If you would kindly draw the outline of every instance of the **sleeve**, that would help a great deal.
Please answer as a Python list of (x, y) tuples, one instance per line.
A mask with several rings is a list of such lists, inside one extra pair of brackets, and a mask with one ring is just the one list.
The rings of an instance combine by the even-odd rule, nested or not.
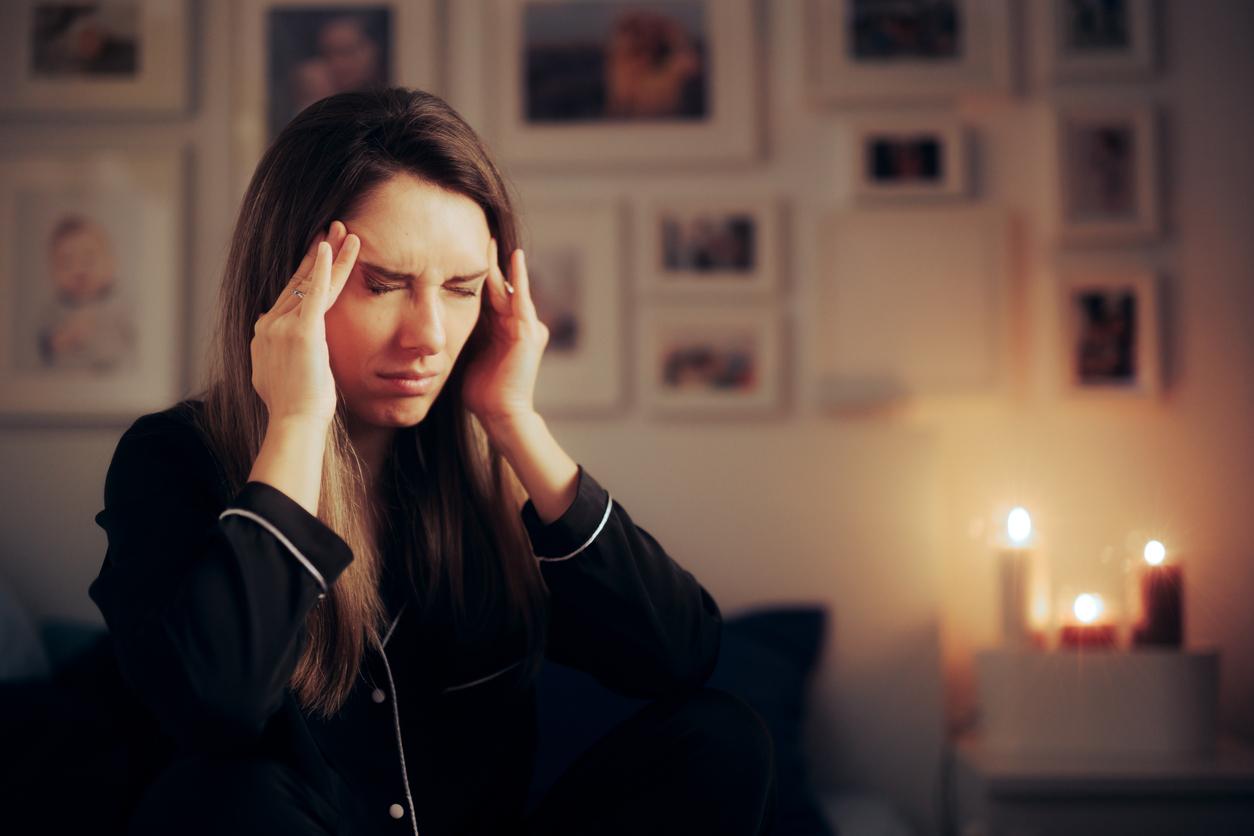
[(95, 520), (107, 532), (108, 546), (102, 570), (89, 591), (109, 627), (122, 675), (169, 735), (185, 748), (204, 750), (234, 749), (254, 741), (280, 704), (304, 643), (306, 615), (352, 560), (352, 552), (341, 537), (280, 490), (261, 482), (249, 482), (224, 506), (214, 458), (193, 426), (145, 415), (121, 438), (107, 473), (103, 508)]
[(607, 687), (631, 697), (656, 698), (705, 684), (718, 660), (723, 618), (715, 601), (690, 573), (677, 564), (648, 532), (634, 524), (625, 509), (580, 465), (576, 498), (560, 518), (545, 526), (529, 499), (522, 508), (522, 516), (551, 599), (547, 658), (592, 674)]

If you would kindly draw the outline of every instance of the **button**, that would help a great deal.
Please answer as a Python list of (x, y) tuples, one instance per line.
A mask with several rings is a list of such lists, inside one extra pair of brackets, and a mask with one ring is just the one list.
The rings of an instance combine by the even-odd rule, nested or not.
[(377, 688), (371, 692), (371, 699), (377, 704), (385, 702), (386, 697), (383, 691)]
[(389, 808), (389, 813), (393, 819), (401, 819), (405, 814), (405, 810), (403, 806), (399, 804), (392, 804)]

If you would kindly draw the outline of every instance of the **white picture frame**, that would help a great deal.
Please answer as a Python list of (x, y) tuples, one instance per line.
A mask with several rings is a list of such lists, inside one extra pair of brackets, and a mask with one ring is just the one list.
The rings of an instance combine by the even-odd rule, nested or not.
[(968, 195), (970, 188), (969, 162), (970, 148), (969, 133), (959, 119), (951, 116), (899, 115), (865, 116), (851, 120), (849, 162), (855, 198), (860, 202), (872, 203), (883, 201), (945, 199), (960, 199)]
[(1162, 389), (1161, 324), (1159, 278), (1153, 271), (1135, 267), (1069, 268), (1059, 279), (1059, 321), (1061, 328), (1059, 371), (1062, 391), (1069, 395), (1103, 394), (1153, 396)]
[(807, 70), (813, 99), (820, 104), (835, 105), (949, 101), (970, 94), (1008, 94), (1014, 83), (1010, 59), (1012, 20), (1011, 5), (1003, 0), (949, 0), (954, 14), (952, 31), (933, 26), (935, 34), (922, 45), (896, 45), (875, 27), (875, 8), (860, 9), (858, 0), (809, 0), (807, 23)]
[[(188, 105), (190, 38), (188, 0), (103, 0), (99, 3), (52, 4), (38, 0), (14, 0), (5, 11), (5, 25), (0, 27), (0, 79), (0, 113), (31, 114), (96, 114), (116, 112), (171, 114), (185, 111)], [(86, 54), (82, 43), (92, 43), (92, 53)]]
[(381, 15), (386, 19), (386, 43), (377, 44), (386, 85), (416, 88), (439, 94), (443, 81), (441, 45), (444, 39), (437, 0), (238, 0), (236, 19), (236, 60), (233, 78), (234, 177), (237, 194), (242, 195), (263, 152), (273, 138), (277, 123), (271, 108), (279, 94), (272, 49), (278, 49), (279, 35), (270, 24), (279, 15), (308, 15), (312, 21), (335, 12), (361, 18), (364, 32), (372, 40), (381, 37), (372, 29)]
[(637, 371), (641, 402), (648, 413), (655, 416), (760, 416), (778, 412), (782, 405), (784, 365), (779, 312), (773, 306), (745, 307), (676, 304), (650, 307), (639, 316)]
[(164, 407), (178, 397), (182, 371), (183, 230), (186, 153), (179, 149), (93, 149), (73, 151), (7, 153), (0, 160), (0, 253), (0, 334), (0, 415), (79, 418), (120, 418)]
[(1097, 105), (1072, 105), (1059, 108), (1056, 118), (1056, 141), (1059, 177), (1059, 235), (1061, 242), (1072, 246), (1149, 242), (1160, 235), (1158, 116), (1153, 105)]
[(874, 408), (922, 399), (937, 401), (1002, 395), (1008, 387), (1010, 363), (1010, 221), (1004, 210), (980, 206), (948, 205), (941, 207), (882, 208), (832, 211), (816, 218), (817, 262), (821, 267), (806, 305), (814, 317), (810, 348), (813, 400), (821, 407), (840, 410)]
[(1036, 0), (1034, 9), (1043, 34), (1042, 42), (1047, 76), (1055, 82), (1096, 82), (1114, 80), (1148, 79), (1155, 71), (1157, 47), (1156, 6), (1154, 0), (1124, 0), (1122, 7), (1101, 8), (1092, 0)]
[[(485, 74), (486, 98), (496, 103), (487, 113), (487, 132), (497, 153), (512, 167), (611, 168), (619, 166), (713, 165), (750, 162), (760, 155), (758, 43), (752, 0), (667, 0), (647, 5), (651, 13), (663, 6), (673, 6), (673, 21), (691, 48), (686, 80), (701, 89), (699, 115), (648, 115), (645, 105), (609, 92), (604, 76), (592, 79), (573, 71), (562, 52), (594, 53), (603, 47), (604, 28), (612, 24), (615, 7), (631, 8), (632, 0), (489, 0)], [(586, 20), (575, 41), (527, 44), (527, 15), (559, 14), (567, 27), (574, 27), (572, 12)], [(528, 87), (527, 63), (549, 70), (557, 80)], [(606, 117), (614, 101), (626, 101), (621, 118)], [(690, 17), (706, 28), (696, 37), (682, 17)], [(674, 98), (658, 95), (653, 100), (669, 102)], [(694, 97), (672, 103), (677, 108)], [(591, 103), (585, 108), (575, 108), (574, 103)]]
[(642, 295), (716, 297), (770, 294), (779, 287), (780, 247), (780, 208), (775, 197), (698, 197), (687, 195), (670, 198), (654, 197), (637, 202), (634, 210), (635, 222), (637, 289)]
[(621, 408), (624, 398), (623, 347), (622, 208), (614, 202), (544, 200), (527, 204), (521, 214), (524, 250), (536, 311), (551, 331), (537, 381), (535, 396), (536, 408), (546, 415), (569, 416), (608, 414)]

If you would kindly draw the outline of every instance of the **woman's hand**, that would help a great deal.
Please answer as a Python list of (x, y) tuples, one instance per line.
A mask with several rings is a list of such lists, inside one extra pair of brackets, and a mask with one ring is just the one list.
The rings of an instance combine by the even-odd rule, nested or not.
[(499, 267), (497, 243), (495, 239), (490, 242), (488, 279), (485, 283), (489, 304), (482, 315), (488, 318), (484, 349), (466, 371), (463, 386), (463, 400), (487, 430), (534, 415), (533, 395), (541, 359), (549, 338), (549, 328), (539, 320), (531, 297), (524, 253), (520, 248), (511, 253), (509, 287)]
[[(325, 333), (325, 314), (335, 302), (347, 281), (360, 248), (358, 236), (347, 233), (344, 223), (334, 221), (327, 234), (317, 237), (289, 282), (271, 308), (257, 320), (251, 347), (253, 385), (267, 406), (270, 422), (292, 419), (305, 419), (328, 426), (334, 417), (337, 399)], [(297, 288), (305, 294), (303, 298), (293, 293)]]

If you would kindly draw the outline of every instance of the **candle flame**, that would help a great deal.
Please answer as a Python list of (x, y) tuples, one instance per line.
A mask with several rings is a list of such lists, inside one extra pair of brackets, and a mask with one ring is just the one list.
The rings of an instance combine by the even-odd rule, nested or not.
[(1160, 565), (1164, 562), (1166, 555), (1166, 550), (1164, 545), (1158, 540), (1149, 540), (1144, 547), (1143, 555), (1146, 562), (1154, 567)]
[(1088, 593), (1077, 595), (1073, 607), (1073, 611), (1077, 619), (1084, 624), (1091, 624), (1101, 615), (1103, 608), (1103, 602), (1099, 595)]
[(1020, 506), (1011, 510), (1007, 519), (1007, 532), (1011, 541), (1017, 545), (1021, 545), (1029, 539), (1032, 529), (1031, 519), (1027, 510)]

